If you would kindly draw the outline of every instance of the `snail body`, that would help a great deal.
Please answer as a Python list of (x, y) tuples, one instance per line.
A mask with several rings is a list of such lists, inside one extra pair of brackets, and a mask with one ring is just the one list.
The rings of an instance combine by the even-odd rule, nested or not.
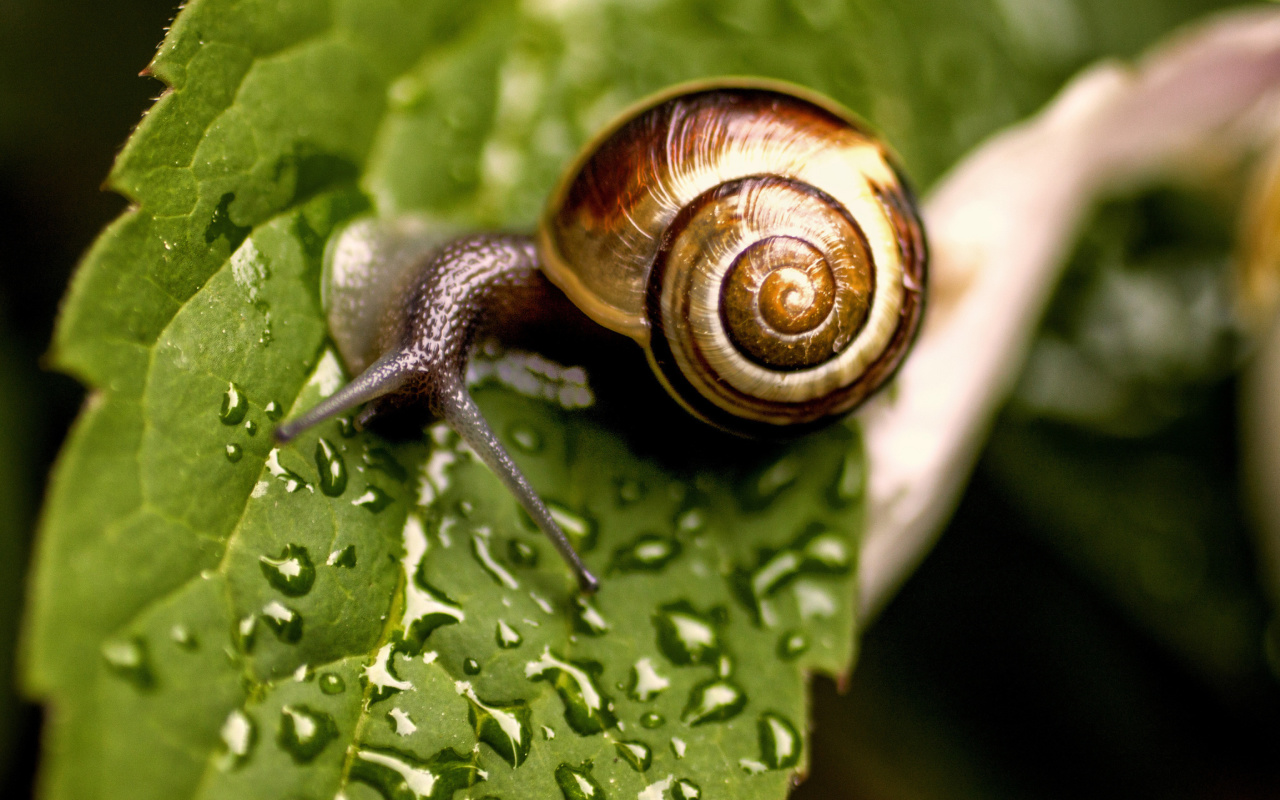
[(393, 254), (406, 268), (346, 277), (346, 293), (328, 302), (331, 332), (357, 379), (276, 433), (283, 442), (321, 420), (371, 400), (360, 423), (391, 406), (418, 402), (447, 420), (510, 488), (573, 568), (585, 591), (598, 585), (480, 415), (462, 383), (467, 359), (476, 337), (495, 320), (537, 307), (556, 287), (595, 322), (637, 340), (662, 384), (691, 414), (743, 436), (802, 431), (848, 413), (888, 379), (904, 357), (920, 321), (927, 256), (922, 228), (909, 193), (883, 145), (835, 103), (794, 87), (762, 81), (723, 81), (671, 90), (634, 107), (585, 148), (553, 193), (536, 237), (483, 234), (462, 237), (413, 258), (402, 249)]

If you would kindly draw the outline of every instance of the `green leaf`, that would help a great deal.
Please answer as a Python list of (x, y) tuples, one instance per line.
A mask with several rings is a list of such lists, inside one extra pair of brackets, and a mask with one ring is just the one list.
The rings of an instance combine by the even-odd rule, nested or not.
[[(1111, 12), (1072, 11), (1077, 36), (1060, 39), (1049, 61), (1033, 57), (1044, 26), (1012, 25), (967, 1), (856, 4), (741, 2), (623, 4), (197, 0), (181, 12), (150, 70), (169, 87), (125, 147), (108, 182), (136, 205), (101, 235), (74, 278), (54, 340), (55, 362), (93, 387), (53, 477), (43, 519), (26, 634), (26, 689), (51, 703), (43, 781), (46, 797), (450, 797), (457, 789), (503, 797), (781, 796), (804, 762), (806, 672), (846, 673), (854, 651), (853, 568), (859, 533), (862, 460), (855, 431), (842, 426), (786, 446), (749, 445), (680, 426), (668, 436), (599, 408), (575, 412), (490, 385), (477, 398), (541, 493), (579, 523), (588, 562), (607, 576), (604, 590), (588, 604), (575, 601), (568, 575), (498, 483), (441, 427), (424, 442), (393, 444), (328, 425), (280, 451), (268, 435), (279, 415), (308, 407), (342, 380), (318, 307), (319, 262), (330, 233), (355, 215), (425, 211), (471, 225), (530, 227), (565, 160), (613, 113), (637, 97), (680, 80), (725, 73), (761, 74), (812, 85), (867, 115), (886, 132), (923, 185), (972, 143), (1035, 106), (1073, 66), (1096, 53), (1087, 22)], [(1161, 10), (1152, 30), (1177, 16)]]

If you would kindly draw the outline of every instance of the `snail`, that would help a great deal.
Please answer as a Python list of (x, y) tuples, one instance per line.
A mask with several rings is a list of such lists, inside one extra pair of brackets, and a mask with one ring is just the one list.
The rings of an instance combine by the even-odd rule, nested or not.
[(832, 101), (798, 87), (769, 81), (731, 79), (674, 88), (633, 106), (585, 148), (555, 188), (536, 235), (478, 234), (459, 238), (413, 260), (405, 275), (367, 278), (388, 299), (386, 311), (359, 302), (330, 308), (330, 329), (356, 379), (275, 433), (282, 443), (327, 418), (369, 402), (356, 420), (361, 426), (386, 409), (420, 403), (447, 422), (506, 485), (569, 564), (584, 592), (599, 585), (481, 415), (463, 383), (466, 364), (477, 335), (498, 321), (537, 311), (555, 287), (598, 324), (631, 337), (641, 345), (658, 380), (689, 413), (740, 436), (766, 436), (806, 431), (850, 412), (891, 376), (907, 352), (921, 319), (927, 258), (923, 230), (911, 195), (885, 146), (848, 112)]

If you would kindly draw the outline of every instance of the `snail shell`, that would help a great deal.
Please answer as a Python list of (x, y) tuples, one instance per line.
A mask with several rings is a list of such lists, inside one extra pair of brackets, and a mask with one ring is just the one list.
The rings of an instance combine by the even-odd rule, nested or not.
[(679, 87), (632, 109), (587, 147), (550, 198), (538, 237), (544, 273), (599, 324), (638, 340), (666, 389), (694, 414), (721, 427), (748, 434), (766, 434), (781, 427), (818, 423), (851, 410), (887, 379), (902, 360), (920, 321), (926, 266), (926, 244), (912, 198), (884, 145), (842, 108), (800, 88), (762, 81), (719, 81), (711, 85)]
[(332, 334), (355, 379), (275, 433), (281, 442), (338, 413), (368, 402), (357, 423), (405, 404), (423, 404), (451, 425), (512, 492), (559, 550), (586, 592), (599, 585), (472, 401), (462, 378), (477, 336), (512, 317), (554, 314), (554, 283), (590, 318), (641, 343), (660, 382), (692, 413), (720, 427), (748, 435), (802, 430), (849, 411), (889, 377), (903, 358), (920, 320), (925, 274), (925, 244), (912, 199), (884, 146), (838, 105), (800, 89), (770, 82), (734, 80), (676, 88), (629, 111), (581, 155), (553, 194), (537, 237), (481, 233), (440, 242), (436, 232), (404, 222), (356, 223), (328, 248), (324, 297)]

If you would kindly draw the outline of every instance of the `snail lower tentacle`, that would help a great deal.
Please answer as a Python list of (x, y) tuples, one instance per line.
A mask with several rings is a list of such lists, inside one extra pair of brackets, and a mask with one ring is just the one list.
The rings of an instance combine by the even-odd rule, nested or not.
[(524, 309), (551, 288), (539, 268), (538, 253), (531, 237), (507, 235), (474, 235), (448, 243), (416, 271), (399, 308), (389, 309), (387, 339), (395, 344), (349, 384), (300, 417), (277, 428), (276, 440), (286, 443), (306, 429), (361, 404), (370, 403), (360, 418), (363, 423), (387, 405), (421, 404), (448, 423), (515, 496), (573, 570), (583, 591), (595, 592), (599, 580), (588, 570), (545, 506), (484, 419), (467, 390), (464, 378), (467, 361), (477, 337), (494, 323), (519, 309)]

